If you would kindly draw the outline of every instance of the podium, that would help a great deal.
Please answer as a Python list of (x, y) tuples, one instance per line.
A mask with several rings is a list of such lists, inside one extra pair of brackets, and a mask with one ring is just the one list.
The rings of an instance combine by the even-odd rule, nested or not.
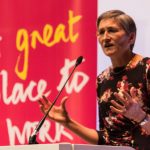
[(64, 144), (65, 143), (62, 143), (58, 144), (41, 144), (27, 145), (23, 145), (7, 146), (0, 146), (0, 150), (136, 150), (132, 148), (127, 146), (113, 146), (101, 145), (97, 145), (81, 144), (72, 144), (68, 143)]
[(0, 146), (0, 150), (72, 150), (72, 145), (70, 144), (35, 144), (31, 145), (22, 145), (8, 146)]
[(101, 145), (96, 145), (82, 144), (73, 144), (73, 149), (71, 150), (136, 150), (132, 148), (127, 146), (115, 146)]

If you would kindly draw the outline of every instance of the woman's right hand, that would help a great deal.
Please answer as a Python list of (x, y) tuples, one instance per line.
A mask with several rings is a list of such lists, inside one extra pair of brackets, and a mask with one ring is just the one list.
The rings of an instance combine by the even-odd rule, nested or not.
[[(61, 104), (58, 106), (53, 106), (48, 115), (49, 118), (64, 125), (68, 125), (66, 124), (68, 123), (70, 119), (69, 120), (68, 112), (66, 110), (66, 100), (69, 98), (65, 97), (61, 100)], [(41, 98), (38, 102), (39, 102), (41, 111), (45, 114), (46, 114), (46, 113), (51, 106), (52, 104), (44, 95), (42, 100)]]
[[(58, 106), (53, 106), (48, 115), (49, 118), (55, 121), (60, 123), (76, 134), (80, 137), (89, 142), (93, 144), (97, 144), (98, 140), (98, 135), (95, 129), (92, 129), (88, 128), (81, 124), (69, 117), (69, 116), (66, 110), (66, 103), (67, 97), (65, 97), (61, 100), (61, 104)], [(45, 115), (48, 110), (52, 105), (52, 103), (44, 96), (43, 95), (43, 99), (39, 100), (40, 107), (43, 113), (44, 113)]]

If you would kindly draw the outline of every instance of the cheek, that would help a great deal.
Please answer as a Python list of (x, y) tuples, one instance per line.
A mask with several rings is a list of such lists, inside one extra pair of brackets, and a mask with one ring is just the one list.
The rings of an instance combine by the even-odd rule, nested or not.
[(129, 42), (128, 41), (127, 37), (121, 37), (119, 38), (118, 38), (117, 42), (118, 40), (117, 44), (118, 42), (118, 45), (122, 46), (120, 45), (125, 46), (127, 46)]
[(100, 45), (102, 45), (102, 41), (99, 37), (98, 41)]

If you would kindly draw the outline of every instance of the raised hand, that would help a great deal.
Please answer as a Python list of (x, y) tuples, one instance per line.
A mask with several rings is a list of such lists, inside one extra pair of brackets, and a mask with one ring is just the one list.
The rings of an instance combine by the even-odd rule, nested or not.
[(122, 114), (126, 117), (133, 120), (134, 121), (139, 122), (145, 117), (146, 113), (142, 110), (140, 100), (136, 94), (136, 90), (135, 88), (131, 88), (130, 93), (130, 94), (125, 91), (122, 91), (122, 93), (114, 93), (115, 97), (121, 102), (121, 104), (116, 102), (115, 100), (111, 100), (111, 102), (113, 106), (110, 106), (111, 110), (114, 112), (119, 113), (117, 114)]
[[(61, 104), (58, 106), (53, 106), (48, 115), (49, 118), (64, 125), (66, 125), (68, 123), (69, 119), (69, 118), (66, 108), (65, 103), (66, 105), (67, 97), (65, 97), (61, 100)], [(53, 103), (49, 101), (51, 100), (48, 100), (44, 95), (42, 100), (41, 98), (38, 102), (39, 102), (41, 111), (45, 114), (51, 106), (52, 104)]]

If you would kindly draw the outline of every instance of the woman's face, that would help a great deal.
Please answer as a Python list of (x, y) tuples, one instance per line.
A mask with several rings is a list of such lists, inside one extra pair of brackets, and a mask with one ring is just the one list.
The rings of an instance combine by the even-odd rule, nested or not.
[(123, 28), (113, 19), (103, 19), (100, 23), (98, 29), (98, 37), (99, 43), (100, 43), (104, 53), (108, 56), (111, 57), (117, 56), (121, 56), (126, 52), (131, 51), (130, 48), (131, 43), (133, 43), (133, 41), (129, 33), (128, 35)]

